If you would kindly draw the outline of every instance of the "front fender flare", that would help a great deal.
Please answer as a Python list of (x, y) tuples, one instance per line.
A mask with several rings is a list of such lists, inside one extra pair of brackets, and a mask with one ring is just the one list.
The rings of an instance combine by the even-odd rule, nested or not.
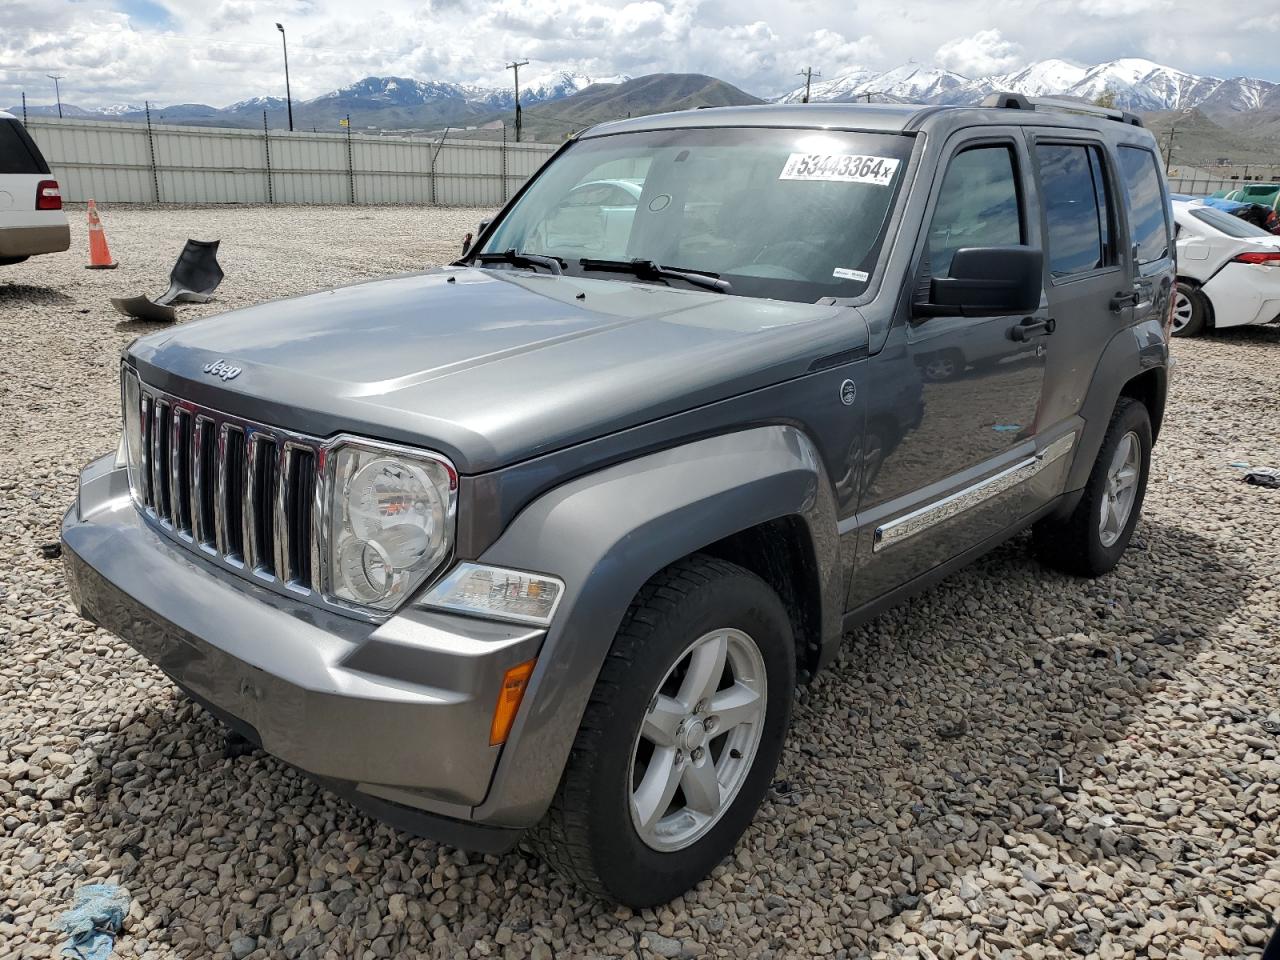
[(840, 642), (843, 588), (834, 498), (820, 459), (810, 439), (795, 427), (775, 425), (718, 435), (632, 460), (571, 481), (531, 502), (480, 559), (481, 563), (554, 574), (565, 581), (565, 594), (539, 655), (539, 659), (485, 801), (473, 811), (475, 820), (515, 827), (530, 827), (541, 818), (553, 797), (596, 679), (626, 610), (643, 584), (663, 567), (718, 540), (770, 520), (797, 514), (807, 523), (822, 584), (821, 634), (824, 647)]

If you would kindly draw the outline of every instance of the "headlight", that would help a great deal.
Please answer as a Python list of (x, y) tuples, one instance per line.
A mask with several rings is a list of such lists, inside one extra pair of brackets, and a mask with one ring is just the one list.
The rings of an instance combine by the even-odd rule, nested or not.
[(141, 409), (141, 397), (138, 376), (129, 366), (123, 366), (122, 373), (123, 445), (131, 494), (137, 504), (142, 505), (144, 501), (143, 486), (146, 481), (146, 464)]
[(384, 444), (344, 441), (329, 452), (332, 463), (329, 510), (329, 593), (335, 600), (386, 611), (395, 607), (436, 569), (452, 550), (458, 475), (447, 462), (422, 452)]

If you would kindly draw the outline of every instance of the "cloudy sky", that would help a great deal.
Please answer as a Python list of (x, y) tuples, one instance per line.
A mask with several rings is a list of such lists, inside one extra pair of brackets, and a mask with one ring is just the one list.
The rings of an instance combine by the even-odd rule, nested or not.
[(509, 82), (503, 60), (530, 59), (527, 77), (568, 70), (596, 77), (669, 71), (709, 73), (763, 96), (795, 87), (795, 71), (811, 63), (828, 78), (854, 66), (888, 69), (912, 59), (972, 76), (1016, 69), (1034, 60), (1055, 56), (1085, 64), (1129, 56), (1145, 57), (1194, 73), (1280, 80), (1274, 47), (1280, 32), (1280, 1), (1241, 3), (1230, 16), (1202, 0), (673, 0), (365, 0), (99, 0), (0, 0), (0, 108), (17, 102), (24, 88), (31, 103), (53, 103), (53, 84), (44, 74), (63, 74), (63, 101), (86, 107), (143, 102), (201, 102), (219, 106), (258, 95), (284, 96), (277, 19), (287, 24), (294, 97), (307, 99), (371, 74), (498, 85)]

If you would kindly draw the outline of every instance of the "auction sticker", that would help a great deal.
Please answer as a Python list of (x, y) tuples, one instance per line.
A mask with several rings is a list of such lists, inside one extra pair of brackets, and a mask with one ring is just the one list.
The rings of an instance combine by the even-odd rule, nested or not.
[(862, 155), (811, 153), (791, 153), (779, 176), (778, 180), (803, 180), (865, 183), (883, 186), (890, 184), (899, 164), (899, 159)]

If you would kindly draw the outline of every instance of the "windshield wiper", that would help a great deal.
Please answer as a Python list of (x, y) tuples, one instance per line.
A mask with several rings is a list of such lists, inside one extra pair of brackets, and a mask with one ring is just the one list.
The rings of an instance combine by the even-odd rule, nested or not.
[(492, 252), (478, 254), (476, 258), (480, 264), (499, 263), (507, 263), (515, 266), (544, 267), (554, 274), (559, 275), (563, 274), (564, 261), (556, 257), (525, 253), (520, 252), (514, 249), (499, 253)]
[(584, 271), (594, 270), (630, 273), (641, 279), (679, 279), (702, 288), (726, 294), (731, 292), (731, 283), (710, 272), (663, 266), (651, 260), (640, 259), (626, 260), (616, 260), (589, 258), (582, 258), (578, 261)]

